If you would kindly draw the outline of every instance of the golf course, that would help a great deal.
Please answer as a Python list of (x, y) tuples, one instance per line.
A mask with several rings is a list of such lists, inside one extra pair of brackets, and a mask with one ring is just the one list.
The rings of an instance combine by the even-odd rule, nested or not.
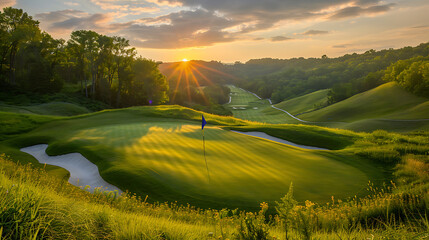
[(429, 238), (429, 55), (427, 2), (405, 0), (393, 3), (382, 1), (209, 1), (155, 0), (125, 1), (121, 0), (55, 1), (1, 0), (0, 5), (0, 240), (54, 239), (89, 240), (300, 240), (363, 239), (421, 240)]
[[(27, 146), (44, 143), (49, 145), (47, 153), (53, 155), (77, 152), (81, 153), (98, 166), (101, 175), (105, 180), (124, 191), (136, 193), (142, 196), (148, 195), (150, 201), (176, 201), (182, 204), (188, 203), (198, 207), (222, 207), (248, 209), (257, 209), (260, 202), (273, 203), (284, 195), (285, 191), (292, 181), (296, 188), (295, 195), (298, 200), (303, 201), (307, 199), (317, 202), (327, 201), (333, 196), (344, 198), (357, 194), (365, 195), (365, 186), (368, 181), (378, 181), (384, 176), (368, 167), (370, 163), (340, 151), (322, 150), (309, 150), (237, 133), (224, 129), (230, 125), (211, 124), (205, 127), (205, 148), (209, 173), (206, 172), (203, 153), (202, 131), (199, 121), (155, 117), (158, 111), (187, 112), (197, 117), (202, 114), (177, 106), (147, 107), (108, 111), (53, 121), (11, 141), (24, 142)], [(235, 119), (205, 115), (209, 122), (212, 118), (234, 123)], [(312, 144), (309, 138), (306, 143)]]
[[(406, 91), (393, 82), (391, 82), (357, 95), (345, 100), (325, 107), (315, 108), (315, 106), (320, 106), (326, 103), (327, 99), (326, 95), (328, 91), (324, 90), (318, 91), (282, 102), (271, 106), (269, 99), (259, 99), (255, 94), (230, 85), (232, 101), (226, 105), (233, 113), (234, 117), (251, 121), (275, 124), (299, 123), (304, 124), (369, 132), (380, 129), (399, 132), (407, 132), (427, 129), (429, 125), (429, 111), (427, 107), (429, 103), (429, 98), (415, 96)], [(294, 115), (294, 119), (289, 114)], [(289, 113), (282, 112), (282, 110)]]

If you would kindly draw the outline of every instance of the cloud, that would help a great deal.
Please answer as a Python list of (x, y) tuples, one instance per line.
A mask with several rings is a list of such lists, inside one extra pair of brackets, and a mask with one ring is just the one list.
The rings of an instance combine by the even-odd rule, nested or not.
[(282, 36), (275, 36), (271, 38), (271, 41), (274, 42), (285, 41), (293, 39), (288, 37)]
[(303, 35), (310, 36), (317, 35), (324, 35), (329, 33), (329, 31), (317, 30), (309, 30), (303, 33), (300, 34)]
[(266, 0), (262, 1), (258, 0), (156, 0), (159, 2), (184, 6), (194, 8), (202, 8), (212, 12), (216, 11), (228, 18), (239, 22), (254, 21), (259, 22), (251, 28), (246, 30), (251, 31), (262, 30), (273, 27), (277, 23), (284, 20), (290, 20), (294, 21), (298, 20), (316, 18), (322, 18), (337, 19), (386, 12), (392, 8), (393, 4), (383, 4), (383, 1), (377, 0), (301, 0), (297, 1), (275, 0)]
[(41, 23), (43, 29), (51, 33), (56, 34), (63, 35), (72, 31), (83, 29), (93, 30), (103, 34), (124, 36), (131, 41), (133, 46), (145, 48), (157, 48), (170, 49), (209, 46), (216, 43), (229, 42), (233, 41), (237, 39), (237, 33), (229, 33), (222, 30), (230, 27), (236, 25), (236, 22), (215, 15), (211, 12), (201, 9), (197, 9), (193, 11), (181, 11), (153, 18), (144, 18), (139, 20), (122, 23), (112, 23), (113, 18), (113, 14), (90, 14), (76, 10), (65, 10), (39, 14), (35, 16)]
[(429, 28), (429, 25), (421, 25), (412, 27), (410, 28), (416, 29)]
[[(236, 24), (235, 22), (222, 17), (217, 16), (210, 12), (201, 9), (197, 9), (193, 11), (182, 11), (155, 18), (148, 19), (144, 19), (144, 24), (135, 23), (120, 32), (131, 38), (130, 39), (137, 47), (152, 48), (181, 48), (205, 46), (209, 46), (217, 43), (235, 41), (235, 34), (222, 31), (223, 29), (228, 28)], [(151, 25), (151, 23), (161, 23), (159, 24)]]
[[(390, 10), (394, 6), (378, 0), (303, 0), (297, 1), (275, 0), (150, 0), (143, 1), (130, 0), (89, 0), (104, 12), (92, 14), (75, 10), (66, 10), (37, 14), (36, 18), (41, 21), (41, 25), (44, 29), (60, 34), (64, 37), (66, 32), (81, 29), (90, 29), (105, 34), (120, 35), (130, 39), (131, 43), (139, 47), (148, 48), (164, 48), (168, 49), (209, 46), (219, 43), (228, 42), (251, 38), (249, 33), (260, 31), (267, 31), (279, 27), (280, 23), (285, 25), (289, 21), (297, 21), (305, 19), (313, 19), (326, 21), (366, 15), (379, 14)], [(117, 19), (127, 16), (136, 16), (146, 12), (154, 13), (162, 11), (170, 13), (161, 16), (141, 18), (126, 22), (116, 23)], [(309, 30), (301, 34), (306, 36), (328, 34), (328, 31), (318, 30)], [(282, 36), (271, 37), (271, 41), (281, 41), (290, 40), (290, 38)]]
[(372, 6), (365, 8), (364, 8), (357, 6), (349, 7), (339, 10), (328, 18), (334, 20), (341, 19), (355, 17), (357, 17), (361, 15), (370, 15), (383, 13), (388, 11), (392, 8), (394, 4), (387, 4), (383, 5), (380, 5)]
[(16, 4), (16, 0), (1, 0), (0, 3), (0, 10), (1, 10), (6, 7), (10, 7), (15, 5)]
[(113, 19), (113, 15), (108, 13), (106, 14), (97, 13), (95, 14), (90, 14), (82, 11), (69, 9), (67, 10), (55, 11), (46, 13), (36, 14), (34, 18), (40, 21), (40, 25), (42, 29), (47, 31), (57, 37), (68, 37), (71, 31), (85, 29), (89, 30), (93, 30), (103, 34), (106, 34), (117, 31), (123, 27), (128, 26), (125, 24), (111, 23)]
[(90, 2), (99, 7), (103, 10), (110, 11), (115, 11), (116, 17), (121, 17), (129, 15), (137, 15), (143, 13), (153, 12), (157, 12), (161, 9), (155, 4), (151, 3), (147, 1), (123, 0), (90, 0)]
[(332, 48), (347, 48), (353, 45), (351, 44), (341, 44), (339, 45), (333, 45)]

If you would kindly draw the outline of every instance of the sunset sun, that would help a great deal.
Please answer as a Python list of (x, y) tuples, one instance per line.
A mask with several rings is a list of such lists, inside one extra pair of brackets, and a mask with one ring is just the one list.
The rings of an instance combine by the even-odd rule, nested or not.
[(188, 62), (188, 59), (184, 58), (183, 57), (182, 62)]

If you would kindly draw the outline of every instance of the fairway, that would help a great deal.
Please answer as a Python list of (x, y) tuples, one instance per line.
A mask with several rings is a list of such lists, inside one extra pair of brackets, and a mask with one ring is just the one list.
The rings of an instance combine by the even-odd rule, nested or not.
[(296, 120), (287, 115), (287, 114), (280, 111), (272, 108), (270, 102), (266, 99), (259, 99), (253, 94), (242, 89), (232, 85), (227, 85), (231, 90), (231, 103), (223, 105), (228, 108), (232, 111), (234, 117), (246, 120), (258, 122), (274, 124), (289, 123), (300, 123)]
[(259, 203), (264, 201), (273, 203), (285, 194), (291, 181), (295, 184), (295, 197), (301, 201), (308, 199), (318, 202), (329, 201), (331, 196), (343, 198), (363, 192), (369, 177), (362, 170), (345, 163), (345, 159), (339, 155), (325, 151), (307, 150), (224, 130), (214, 126), (206, 126), (205, 132), (206, 146), (206, 153), (211, 179), (209, 184), (203, 154), (201, 124), (191, 121), (172, 119), (142, 117), (125, 111), (113, 111), (79, 118), (51, 123), (26, 135), (31, 139), (50, 139), (48, 153), (55, 155), (73, 152), (80, 152), (99, 167), (101, 176), (110, 183), (124, 190), (128, 190), (144, 196), (148, 195), (151, 201), (177, 201), (183, 204), (189, 203), (199, 207), (224, 207), (250, 209), (256, 209)]

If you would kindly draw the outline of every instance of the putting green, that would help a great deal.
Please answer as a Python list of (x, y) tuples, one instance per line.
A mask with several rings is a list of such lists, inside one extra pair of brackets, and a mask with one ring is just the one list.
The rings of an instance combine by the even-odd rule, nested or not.
[[(261, 201), (274, 202), (285, 194), (291, 181), (295, 184), (295, 196), (299, 201), (309, 200), (321, 202), (328, 201), (332, 195), (342, 198), (354, 195), (367, 185), (369, 178), (362, 170), (366, 167), (355, 167), (346, 163), (345, 158), (334, 153), (301, 149), (274, 142), (227, 131), (213, 126), (206, 126), (205, 134), (206, 144), (206, 154), (211, 180), (209, 184), (203, 153), (201, 124), (191, 121), (160, 118), (151, 118), (139, 116), (129, 111), (113, 111), (50, 123), (26, 135), (27, 139), (49, 139), (48, 154), (61, 154), (71, 152), (79, 152), (98, 165), (104, 179), (124, 190), (129, 190), (143, 196), (147, 194), (152, 201), (177, 201), (184, 204), (188, 203), (200, 207), (220, 207), (256, 209)], [(350, 163), (357, 159), (350, 157)]]

